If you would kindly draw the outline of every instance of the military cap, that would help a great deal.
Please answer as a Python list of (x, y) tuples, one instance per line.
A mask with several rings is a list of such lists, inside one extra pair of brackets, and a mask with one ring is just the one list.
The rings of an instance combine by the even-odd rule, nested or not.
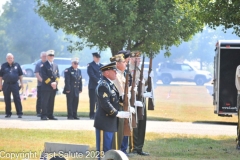
[(112, 62), (110, 63), (105, 65), (100, 68), (101, 71), (114, 70), (116, 70), (116, 62)]
[(110, 58), (111, 63), (112, 62), (116, 61), (117, 62), (121, 62), (125, 60), (124, 55), (125, 54), (118, 54)]
[(54, 52), (56, 51), (53, 50), (49, 50), (46, 52), (47, 56), (54, 56)]
[(101, 57), (99, 53), (98, 52), (94, 52), (93, 54), (92, 52), (92, 55), (98, 58), (100, 58)]
[(75, 57), (71, 59), (71, 62), (79, 62), (79, 58), (77, 57)]
[(123, 54), (125, 59), (129, 57), (131, 52), (130, 51), (130, 50), (125, 51), (123, 50), (120, 51), (116, 54)]
[(141, 57), (141, 52), (139, 51), (135, 51), (131, 52), (131, 55), (129, 56), (134, 57)]

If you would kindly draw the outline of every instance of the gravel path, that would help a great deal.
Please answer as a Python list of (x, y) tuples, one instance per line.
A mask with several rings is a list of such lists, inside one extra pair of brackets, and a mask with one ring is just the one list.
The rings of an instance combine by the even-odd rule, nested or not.
[[(4, 118), (4, 115), (0, 115), (0, 128), (8, 128), (31, 129), (43, 129), (66, 130), (92, 130), (96, 129), (93, 126), (94, 120), (90, 120), (89, 118), (82, 118), (79, 120), (67, 120), (66, 117), (56, 117), (59, 119), (56, 121), (50, 121), (52, 120), (45, 121), (41, 121), (39, 117), (33, 116), (23, 116), (22, 120), (16, 117), (18, 116), (14, 115), (13, 114), (11, 118)], [(221, 124), (201, 123), (181, 122), (151, 121), (147, 121), (147, 126), (146, 131), (148, 132), (163, 133), (174, 133), (185, 134), (208, 135), (222, 135), (235, 136), (236, 134), (236, 125), (230, 124)]]

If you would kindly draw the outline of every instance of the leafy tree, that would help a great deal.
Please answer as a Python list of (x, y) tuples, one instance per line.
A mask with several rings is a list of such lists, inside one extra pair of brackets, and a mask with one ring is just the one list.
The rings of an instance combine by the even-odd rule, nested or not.
[[(65, 35), (60, 29), (57, 34), (54, 29), (48, 25), (46, 21), (35, 13), (34, 8), (36, 6), (36, 2), (33, 0), (32, 1), (26, 0), (11, 0), (11, 2), (7, 2), (3, 7), (4, 11), (0, 18), (0, 33), (1, 37), (0, 42), (1, 49), (0, 53), (5, 56), (9, 52), (13, 53), (17, 62), (24, 63), (34, 62), (33, 61), (39, 58), (40, 52), (45, 50), (54, 49), (57, 55), (62, 55), (66, 56), (70, 55), (66, 47), (70, 43), (64, 41)], [(6, 61), (3, 58), (2, 61)]]
[(68, 34), (73, 34), (82, 39), (82, 41), (75, 42), (72, 50), (76, 49), (80, 49), (85, 45), (92, 47), (97, 45), (102, 50), (110, 48), (113, 55), (115, 55), (119, 49), (140, 50), (147, 53), (158, 53), (160, 49), (164, 48), (168, 50), (170, 46), (179, 44), (183, 41), (189, 40), (193, 34), (201, 30), (203, 26), (201, 22), (197, 21), (194, 13), (198, 10), (197, 6), (192, 5), (186, 1), (182, 0), (119, 0), (76, 0), (72, 1), (62, 0), (36, 0), (38, 4), (36, 11), (56, 29), (61, 29)]
[(240, 36), (240, 31), (239, 27), (240, 23), (240, 9), (239, 11), (240, 5), (240, 1), (234, 0), (202, 0), (195, 3), (199, 6), (200, 10), (196, 14), (199, 20), (200, 20), (208, 25), (212, 28), (216, 29), (216, 27), (221, 26), (223, 26), (225, 31), (232, 28), (234, 29), (234, 33), (239, 36)]

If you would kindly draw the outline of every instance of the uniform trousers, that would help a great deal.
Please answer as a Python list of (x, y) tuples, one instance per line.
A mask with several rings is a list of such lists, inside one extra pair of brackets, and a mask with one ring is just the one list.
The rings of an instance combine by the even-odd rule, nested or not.
[(41, 91), (42, 95), (41, 99), (42, 97), (41, 103), (42, 109), (42, 113), (41, 117), (43, 118), (44, 117), (52, 118), (53, 117), (54, 103), (56, 94), (56, 90), (53, 90), (49, 91), (42, 91), (42, 93)]
[(42, 97), (41, 90), (41, 86), (37, 86), (37, 95), (36, 108), (36, 112), (37, 114), (41, 114), (41, 95)]
[(12, 93), (15, 106), (17, 114), (17, 115), (21, 115), (23, 114), (22, 110), (22, 106), (20, 97), (19, 92), (19, 85), (16, 81), (16, 83), (10, 83), (12, 84), (8, 83), (10, 84), (6, 83), (3, 83), (3, 92), (5, 104), (5, 111), (6, 115), (12, 115), (11, 108), (11, 93)]
[(90, 111), (89, 116), (90, 118), (94, 117), (95, 112), (94, 112), (96, 104), (96, 96), (95, 89), (89, 89), (89, 93), (90, 107)]
[(77, 117), (77, 112), (79, 101), (79, 96), (76, 96), (74, 93), (70, 92), (71, 93), (66, 93), (67, 102), (67, 106), (68, 118), (72, 118)]

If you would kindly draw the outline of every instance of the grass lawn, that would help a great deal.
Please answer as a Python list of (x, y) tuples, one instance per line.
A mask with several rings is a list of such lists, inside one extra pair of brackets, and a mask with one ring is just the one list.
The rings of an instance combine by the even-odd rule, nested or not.
[[(220, 117), (214, 114), (214, 107), (212, 103), (212, 96), (208, 94), (205, 86), (175, 86), (171, 85), (169, 86), (158, 86), (155, 90), (155, 111), (148, 111), (148, 120), (178, 121), (193, 122), (201, 121), (210, 122), (237, 122), (237, 116), (229, 117)], [(78, 111), (80, 116), (83, 117), (83, 116), (87, 117), (89, 113), (89, 107), (88, 88), (83, 86), (83, 91), (80, 95), (80, 99)], [(57, 95), (55, 101), (54, 115), (58, 116), (66, 116), (66, 99), (65, 95)], [(29, 97), (27, 100), (22, 101), (24, 115), (25, 114), (35, 115), (36, 98)], [(36, 87), (36, 78), (31, 78), (32, 82), (28, 82), (29, 90)], [(5, 106), (4, 102), (0, 102), (0, 113), (4, 115)], [(59, 88), (63, 88), (64, 84), (63, 79), (61, 79), (59, 84)], [(15, 112), (14, 104), (12, 108), (13, 112)], [(0, 96), (3, 94), (0, 92)]]
[[(177, 134), (165, 134), (147, 133), (144, 147), (144, 151), (148, 152), (152, 155), (150, 157), (136, 156), (138, 155), (128, 158), (131, 160), (150, 160), (168, 159), (172, 160), (181, 159), (210, 159), (235, 160), (240, 158), (239, 151), (235, 149), (235, 137), (227, 136), (205, 136)], [(31, 151), (32, 154), (36, 152), (38, 157), (43, 149), (44, 142), (57, 142), (79, 144), (86, 144), (90, 146), (90, 150), (93, 151), (95, 150), (95, 135), (93, 131), (67, 131), (45, 130), (32, 130), (10, 129), (0, 129), (1, 140), (0, 147), (2, 154), (0, 159), (4, 159), (5, 152), (22, 152), (26, 153)], [(31, 159), (35, 159), (32, 156)]]

